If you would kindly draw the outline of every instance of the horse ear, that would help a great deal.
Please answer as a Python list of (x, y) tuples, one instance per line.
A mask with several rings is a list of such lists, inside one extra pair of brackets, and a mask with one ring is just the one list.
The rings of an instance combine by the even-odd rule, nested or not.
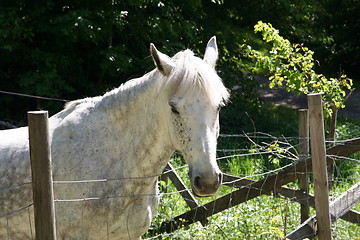
[(169, 75), (172, 69), (175, 67), (175, 63), (166, 55), (160, 52), (156, 49), (155, 45), (151, 43), (150, 46), (150, 51), (154, 62), (157, 68), (161, 73), (165, 75)]
[(216, 62), (218, 58), (218, 49), (216, 41), (216, 37), (214, 36), (208, 41), (203, 60), (212, 67), (215, 68)]

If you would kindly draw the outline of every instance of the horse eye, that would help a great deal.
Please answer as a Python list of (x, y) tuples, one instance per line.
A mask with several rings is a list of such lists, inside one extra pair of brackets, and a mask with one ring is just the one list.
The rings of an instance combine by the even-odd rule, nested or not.
[(171, 111), (175, 114), (179, 114), (179, 113), (176, 108), (172, 105), (171, 106)]

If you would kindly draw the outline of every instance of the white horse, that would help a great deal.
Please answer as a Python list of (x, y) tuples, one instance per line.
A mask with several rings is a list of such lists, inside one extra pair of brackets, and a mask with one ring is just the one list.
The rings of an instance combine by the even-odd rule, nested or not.
[[(215, 71), (215, 64), (218, 57), (218, 51), (215, 36), (208, 43), (203, 60), (197, 57), (189, 50), (181, 51), (171, 58), (160, 52), (151, 43), (150, 51), (156, 67), (153, 71), (139, 78), (132, 80), (101, 96), (73, 101), (66, 105), (64, 110), (51, 117), (49, 122), (53, 168), (57, 234), (59, 239), (138, 239), (147, 231), (158, 204), (157, 178), (161, 173), (175, 149), (181, 151), (189, 167), (189, 176), (194, 194), (201, 197), (213, 195), (221, 184), (222, 176), (216, 162), (216, 142), (219, 131), (219, 109), (228, 100), (229, 94)], [(28, 141), (28, 128), (0, 131), (0, 239), (30, 239), (34, 233), (33, 226), (32, 207), (7, 215), (32, 203), (31, 184), (25, 184), (31, 181)], [(101, 180), (99, 181), (78, 181), (79, 180)]]

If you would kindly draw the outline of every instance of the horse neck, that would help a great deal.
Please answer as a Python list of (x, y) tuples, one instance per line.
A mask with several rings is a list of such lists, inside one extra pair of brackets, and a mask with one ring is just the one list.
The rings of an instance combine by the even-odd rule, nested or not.
[(103, 103), (110, 120), (115, 127), (116, 134), (122, 137), (123, 140), (121, 144), (127, 145), (126, 150), (129, 158), (131, 158), (131, 162), (126, 163), (133, 165), (137, 172), (145, 176), (157, 175), (161, 173), (174, 149), (171, 144), (171, 140), (166, 127), (167, 123), (164, 119), (164, 114), (162, 112), (167, 102), (165, 93), (158, 90), (159, 86), (159, 81), (163, 80), (158, 72), (152, 72), (140, 78), (132, 80), (118, 89), (114, 90), (114, 92), (104, 97)]

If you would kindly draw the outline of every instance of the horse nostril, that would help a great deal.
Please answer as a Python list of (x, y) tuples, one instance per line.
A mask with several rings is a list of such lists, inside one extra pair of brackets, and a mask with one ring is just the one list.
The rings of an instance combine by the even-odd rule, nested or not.
[(194, 183), (195, 187), (199, 190), (203, 190), (204, 189), (201, 183), (201, 177), (200, 176), (196, 176), (194, 179)]

